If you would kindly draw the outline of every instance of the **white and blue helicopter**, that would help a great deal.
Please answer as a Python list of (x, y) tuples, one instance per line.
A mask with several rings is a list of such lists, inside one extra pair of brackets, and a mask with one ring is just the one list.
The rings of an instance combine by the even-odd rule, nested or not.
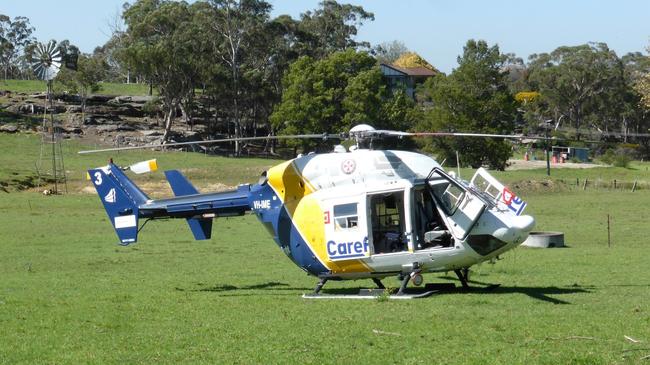
[[(124, 170), (111, 162), (106, 166), (87, 170), (121, 243), (127, 245), (137, 241), (141, 221), (162, 218), (184, 218), (196, 240), (211, 239), (212, 219), (254, 213), (269, 232), (282, 251), (302, 270), (320, 279), (313, 293), (304, 295), (310, 298), (336, 298), (347, 295), (322, 294), (321, 290), (328, 280), (372, 279), (378, 289), (360, 292), (357, 298), (372, 298), (384, 292), (383, 278), (395, 276), (401, 280), (400, 289), (389, 298), (409, 298), (429, 296), (434, 290), (412, 292), (408, 284), (423, 285), (422, 273), (454, 271), (464, 287), (468, 287), (469, 267), (491, 260), (522, 243), (534, 227), (534, 218), (522, 213), (527, 204), (481, 167), (468, 182), (446, 171), (431, 157), (418, 153), (393, 150), (375, 150), (369, 147), (373, 139), (389, 136), (469, 136), (513, 138), (508, 135), (489, 135), (465, 133), (417, 133), (377, 130), (365, 124), (354, 127), (347, 136), (358, 142), (348, 150), (339, 144), (332, 153), (304, 155), (277, 165), (262, 173), (258, 183), (239, 185), (234, 191), (201, 193), (177, 170), (164, 171), (175, 197), (152, 200), (125, 175)], [(145, 162), (130, 167), (137, 172), (149, 170), (155, 163)], [(303, 135), (299, 138), (341, 138), (341, 135)], [(174, 146), (187, 144), (232, 141), (232, 139), (168, 144)], [(104, 149), (79, 153), (113, 151), (117, 149)], [(239, 140), (263, 139), (267, 137), (239, 138)], [(150, 148), (154, 146), (125, 148)]]

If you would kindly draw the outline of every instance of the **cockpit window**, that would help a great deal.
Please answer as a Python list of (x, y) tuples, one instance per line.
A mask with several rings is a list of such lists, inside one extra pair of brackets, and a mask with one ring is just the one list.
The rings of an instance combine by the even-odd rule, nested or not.
[(357, 203), (350, 203), (346, 204), (336, 205), (333, 208), (334, 218), (336, 225), (336, 230), (354, 228), (358, 226), (358, 222)]
[(430, 181), (429, 182), (432, 192), (436, 200), (448, 215), (453, 215), (463, 199), (465, 192), (463, 188), (450, 181), (443, 178)]

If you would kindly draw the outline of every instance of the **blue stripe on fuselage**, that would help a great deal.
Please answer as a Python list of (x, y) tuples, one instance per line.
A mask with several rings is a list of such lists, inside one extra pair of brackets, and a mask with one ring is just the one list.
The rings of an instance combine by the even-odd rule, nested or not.
[(250, 207), (256, 214), (259, 220), (265, 225), (269, 224), (273, 227), (274, 239), (278, 245), (293, 262), (309, 273), (316, 276), (328, 274), (329, 270), (317, 259), (315, 254), (304, 240), (294, 224), (287, 210), (271, 186), (267, 183), (262, 185), (257, 185), (252, 186), (249, 201)]

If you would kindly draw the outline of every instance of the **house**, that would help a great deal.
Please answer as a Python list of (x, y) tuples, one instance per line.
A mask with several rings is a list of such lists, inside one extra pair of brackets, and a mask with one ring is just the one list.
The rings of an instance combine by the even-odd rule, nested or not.
[(415, 100), (415, 89), (417, 85), (422, 83), (427, 79), (437, 74), (437, 72), (424, 67), (399, 67), (382, 63), (380, 65), (380, 69), (390, 92), (399, 89), (405, 90), (406, 94)]

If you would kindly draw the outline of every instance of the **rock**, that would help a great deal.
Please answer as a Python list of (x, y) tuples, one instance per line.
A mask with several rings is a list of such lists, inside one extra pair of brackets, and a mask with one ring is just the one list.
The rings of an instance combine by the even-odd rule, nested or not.
[(9, 106), (6, 110), (13, 113), (20, 114), (41, 114), (45, 111), (43, 105), (31, 103), (25, 103), (21, 104), (16, 104)]
[(117, 126), (117, 130), (120, 131), (136, 131), (136, 128), (131, 125), (127, 124), (120, 124)]
[(140, 132), (143, 136), (147, 137), (156, 136), (161, 136), (163, 135), (162, 131), (156, 130), (141, 130)]
[(95, 94), (93, 95), (91, 95), (86, 99), (87, 103), (100, 103), (102, 104), (107, 102), (113, 98), (111, 96)]
[(110, 107), (105, 105), (92, 105), (90, 106), (86, 106), (85, 111), (86, 113), (91, 114), (107, 115), (111, 114), (113, 110), (111, 109), (114, 109)]
[(127, 104), (126, 104), (117, 108), (113, 111), (115, 114), (127, 116), (132, 117), (141, 117), (143, 114), (142, 110), (140, 109)]
[(18, 131), (18, 127), (16, 125), (10, 124), (6, 124), (1, 126), (0, 127), (0, 132), (9, 133), (15, 133)]
[(83, 130), (81, 128), (75, 127), (63, 127), (62, 129), (65, 133), (72, 134), (83, 134)]
[(97, 133), (105, 133), (114, 132), (118, 131), (118, 127), (117, 125), (109, 124), (107, 125), (99, 125), (96, 127)]
[(149, 101), (153, 99), (153, 97), (151, 96), (119, 96), (109, 101), (109, 103), (114, 104), (134, 103), (137, 104), (144, 104)]
[(47, 111), (48, 113), (52, 113), (56, 114), (65, 113), (66, 111), (66, 107), (62, 105), (58, 105), (50, 106), (48, 104)]
[(99, 124), (95, 116), (91, 115), (89, 115), (83, 120), (83, 124), (86, 125), (97, 125)]
[(81, 113), (82, 111), (82, 109), (80, 105), (71, 105), (67, 107), (66, 110), (67, 113)]

